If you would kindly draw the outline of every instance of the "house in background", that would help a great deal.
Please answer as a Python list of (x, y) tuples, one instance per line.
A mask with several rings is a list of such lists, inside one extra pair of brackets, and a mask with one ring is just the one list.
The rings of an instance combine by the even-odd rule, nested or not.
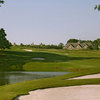
[(90, 43), (81, 43), (81, 41), (76, 42), (78, 43), (67, 43), (63, 48), (63, 49), (74, 50), (75, 50), (88, 49), (89, 47), (93, 47), (93, 44), (89, 42)]

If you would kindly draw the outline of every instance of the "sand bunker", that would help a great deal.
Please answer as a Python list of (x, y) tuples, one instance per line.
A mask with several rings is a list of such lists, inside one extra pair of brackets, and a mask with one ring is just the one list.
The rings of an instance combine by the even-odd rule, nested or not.
[(32, 52), (32, 50), (26, 49), (24, 49), (25, 51)]
[(87, 75), (79, 77), (71, 78), (72, 79), (87, 79), (96, 78), (100, 78), (100, 74), (93, 74), (91, 75)]
[(29, 95), (19, 97), (19, 100), (100, 100), (100, 85), (84, 85), (82, 86), (76, 86), (66, 87), (54, 88), (39, 90), (34, 91), (30, 92), (29, 91)]
[[(21, 96), (17, 99), (20, 100), (100, 100), (100, 85), (83, 85), (81, 86), (74, 86), (66, 87), (52, 88), (40, 90), (33, 91), (29, 92), (29, 95)], [(73, 79), (83, 79), (96, 78), (100, 78), (100, 74), (94, 74), (92, 75), (88, 75), (80, 77), (72, 78)]]

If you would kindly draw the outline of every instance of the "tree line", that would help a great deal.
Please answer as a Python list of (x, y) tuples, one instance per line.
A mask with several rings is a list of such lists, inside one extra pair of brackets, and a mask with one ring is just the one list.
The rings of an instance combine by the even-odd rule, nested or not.
[(15, 46), (22, 48), (20, 49), (31, 48), (46, 49), (63, 49), (64, 44), (62, 43), (57, 44), (59, 45), (50, 44), (48, 45), (41, 43), (38, 45), (33, 44), (35, 43), (29, 44), (28, 45), (26, 44), (20, 43), (20, 45), (18, 45), (15, 43), (12, 45)]
[(100, 42), (100, 38), (97, 39), (93, 41), (91, 40), (83, 40), (73, 39), (69, 39), (65, 45), (62, 43), (57, 44), (59, 45), (53, 45), (55, 44), (48, 45), (41, 43), (38, 45), (34, 44), (34, 43), (26, 45), (28, 44), (26, 44), (20, 43), (18, 46), (15, 42), (13, 45), (14, 46), (20, 47), (22, 49), (28, 48), (32, 48), (45, 49), (63, 49), (64, 46), (69, 43), (78, 43), (80, 40), (80, 43), (87, 43), (85, 44), (91, 43), (92, 45), (93, 46), (88, 46), (87, 50), (88, 49), (93, 50), (99, 50)]
[[(48, 45), (41, 43), (38, 45), (33, 44), (35, 43), (29, 44), (28, 45), (26, 44), (20, 43), (20, 45), (18, 45), (15, 43), (14, 42), (13, 46), (16, 46), (22, 48), (34, 48), (47, 49), (63, 49), (64, 45), (63, 43), (59, 43), (58, 45), (53, 45), (55, 44)], [(98, 50), (100, 46), (100, 38), (97, 39), (93, 41), (91, 40), (85, 40), (71, 39), (68, 40), (67, 43), (78, 43), (79, 40), (80, 42), (81, 43), (90, 43), (94, 46), (92, 47), (89, 46), (88, 50), (89, 49), (93, 49)], [(8, 35), (4, 32), (6, 31), (2, 28), (0, 30), (0, 49), (3, 49), (1, 50), (8, 48), (6, 49), (10, 49), (10, 48), (12, 45), (7, 39), (6, 36)]]

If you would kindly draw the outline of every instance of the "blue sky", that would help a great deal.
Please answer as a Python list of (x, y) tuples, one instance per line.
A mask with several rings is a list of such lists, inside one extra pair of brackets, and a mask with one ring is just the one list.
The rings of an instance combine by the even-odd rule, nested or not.
[(74, 38), (86, 40), (93, 40), (97, 38), (100, 38), (100, 12), (94, 10), (94, 6), (99, 3), (99, 0), (5, 0), (5, 4), (0, 8), (0, 28), (4, 28), (6, 30), (8, 41), (9, 39), (12, 43), (14, 42), (18, 44), (21, 43), (27, 44), (31, 44), (33, 42), (36, 44), (40, 44), (41, 42), (45, 44), (57, 44), (61, 42), (65, 44), (69, 38)]

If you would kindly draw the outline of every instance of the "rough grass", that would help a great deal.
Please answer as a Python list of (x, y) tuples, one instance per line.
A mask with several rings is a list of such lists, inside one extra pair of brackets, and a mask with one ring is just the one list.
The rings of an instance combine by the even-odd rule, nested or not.
[[(15, 47), (8, 51), (0, 52), (2, 56), (1, 58), (0, 56), (0, 70), (9, 71), (15, 70), (24, 71), (74, 71), (74, 73), (72, 73), (65, 75), (57, 77), (41, 79), (38, 80), (26, 81), (14, 84), (0, 86), (0, 100), (12, 100), (17, 96), (24, 94), (27, 94), (29, 91), (39, 89), (54, 87), (65, 86), (83, 85), (92, 84), (100, 84), (100, 79), (90, 79), (72, 80), (67, 80), (67, 79), (75, 77), (80, 76), (91, 74), (100, 73), (100, 51), (76, 51), (58, 50), (53, 49), (49, 50), (43, 49), (42, 50), (38, 49), (33, 49), (32, 48), (33, 52), (25, 52), (24, 50)], [(32, 60), (32, 58), (36, 58), (45, 58), (45, 60), (43, 61)]]

